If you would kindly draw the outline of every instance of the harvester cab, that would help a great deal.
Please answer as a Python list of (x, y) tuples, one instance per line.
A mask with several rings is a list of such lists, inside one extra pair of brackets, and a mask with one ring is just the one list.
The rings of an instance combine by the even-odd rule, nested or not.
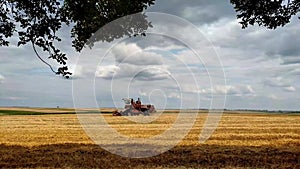
[(149, 116), (150, 114), (151, 113), (156, 112), (154, 105), (148, 104), (142, 104), (142, 103), (139, 97), (135, 102), (133, 98), (123, 98), (124, 104), (125, 102), (124, 110), (119, 112), (117, 111), (113, 112), (113, 115), (116, 116), (135, 116), (140, 115)]

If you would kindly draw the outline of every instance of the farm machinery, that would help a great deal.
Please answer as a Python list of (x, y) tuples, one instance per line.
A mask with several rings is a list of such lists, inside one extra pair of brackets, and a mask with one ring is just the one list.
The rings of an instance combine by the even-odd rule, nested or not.
[(122, 99), (124, 102), (125, 103), (124, 110), (120, 111), (115, 111), (113, 112), (113, 116), (135, 116), (140, 115), (149, 116), (150, 114), (151, 113), (156, 112), (154, 105), (148, 104), (142, 104), (140, 98), (135, 102), (134, 99), (130, 98), (126, 98)]

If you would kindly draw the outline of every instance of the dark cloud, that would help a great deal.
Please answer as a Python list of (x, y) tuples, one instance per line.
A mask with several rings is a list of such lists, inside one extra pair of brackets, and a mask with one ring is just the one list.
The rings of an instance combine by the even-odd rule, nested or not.
[(137, 45), (142, 49), (144, 49), (150, 47), (167, 48), (171, 46), (174, 47), (181, 48), (185, 48), (185, 47), (182, 43), (175, 39), (169, 37), (165, 35), (149, 34), (148, 33), (146, 37), (142, 37), (130, 38), (127, 43), (133, 43)]
[(290, 81), (289, 83), (286, 79), (279, 77), (275, 78), (271, 78), (264, 81), (263, 84), (266, 86), (273, 88), (273, 89), (278, 88), (282, 89), (288, 92), (292, 92), (296, 91), (296, 88), (290, 84), (292, 83)]
[(291, 76), (292, 75), (300, 76), (300, 69), (298, 68), (295, 69), (290, 72)]
[(282, 59), (282, 63), (281, 64), (285, 65), (296, 64), (300, 64), (300, 56), (294, 57), (290, 57), (282, 56), (281, 59)]
[(291, 23), (287, 25), (287, 26), (283, 28), (279, 28), (278, 30), (270, 32), (271, 33), (268, 34), (273, 35), (266, 39), (268, 45), (264, 45), (266, 50), (266, 54), (271, 58), (278, 57), (282, 60), (282, 64), (288, 65), (289, 64), (296, 64), (300, 63), (300, 49), (299, 45), (300, 43), (300, 39), (298, 38), (299, 34), (299, 20), (297, 19), (292, 19)]
[(176, 15), (180, 17), (182, 17), (194, 23), (195, 24), (205, 24), (212, 23), (224, 17), (235, 18), (236, 16), (233, 8), (229, 1), (218, 1), (196, 0), (190, 0), (186, 1), (182, 0), (157, 0), (154, 6), (150, 7), (147, 11), (152, 12), (159, 12), (171, 14)]

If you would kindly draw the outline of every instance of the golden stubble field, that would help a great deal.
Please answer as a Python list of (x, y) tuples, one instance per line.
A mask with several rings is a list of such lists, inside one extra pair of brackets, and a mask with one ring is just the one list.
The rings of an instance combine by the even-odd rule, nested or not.
[[(154, 157), (137, 159), (132, 159), (118, 156), (106, 151), (94, 143), (85, 133), (80, 124), (75, 114), (41, 115), (28, 115), (0, 116), (0, 168), (300, 168), (300, 115), (275, 114), (227, 113), (223, 114), (221, 121), (217, 129), (211, 137), (203, 145), (198, 142), (199, 135), (207, 115), (203, 112), (198, 114), (197, 120), (189, 134), (175, 147), (168, 151), (160, 155)], [(177, 113), (167, 113), (162, 115), (155, 121), (148, 124), (138, 124), (131, 122), (123, 117), (115, 117), (108, 114), (104, 117), (112, 127), (122, 134), (132, 137), (145, 138), (159, 134), (171, 126), (177, 117)]]

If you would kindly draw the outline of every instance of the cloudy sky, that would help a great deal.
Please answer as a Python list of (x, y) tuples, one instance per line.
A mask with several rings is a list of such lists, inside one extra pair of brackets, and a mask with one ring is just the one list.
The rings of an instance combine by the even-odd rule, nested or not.
[(8, 47), (1, 47), (0, 54), (0, 106), (73, 107), (73, 97), (76, 106), (81, 107), (123, 107), (122, 98), (129, 97), (141, 97), (142, 101), (155, 104), (159, 108), (214, 108), (245, 109), (294, 110), (300, 110), (300, 97), (299, 93), (300, 75), (300, 42), (298, 38), (300, 22), (296, 16), (286, 27), (273, 30), (255, 26), (243, 30), (236, 19), (236, 14), (228, 1), (215, 1), (193, 0), (189, 1), (175, 0), (157, 0), (155, 5), (149, 8), (147, 12), (159, 12), (173, 15), (157, 14), (149, 13), (149, 20), (153, 22), (154, 27), (149, 29), (146, 37), (139, 37), (120, 40), (110, 44), (98, 44), (92, 49), (86, 49), (80, 54), (75, 52), (71, 47), (68, 28), (64, 28), (60, 33), (64, 40), (59, 46), (68, 54), (70, 68), (75, 74), (72, 80), (66, 80), (54, 75), (47, 67), (38, 60), (29, 45), (20, 47), (15, 47), (16, 40), (12, 39), (12, 45)]

